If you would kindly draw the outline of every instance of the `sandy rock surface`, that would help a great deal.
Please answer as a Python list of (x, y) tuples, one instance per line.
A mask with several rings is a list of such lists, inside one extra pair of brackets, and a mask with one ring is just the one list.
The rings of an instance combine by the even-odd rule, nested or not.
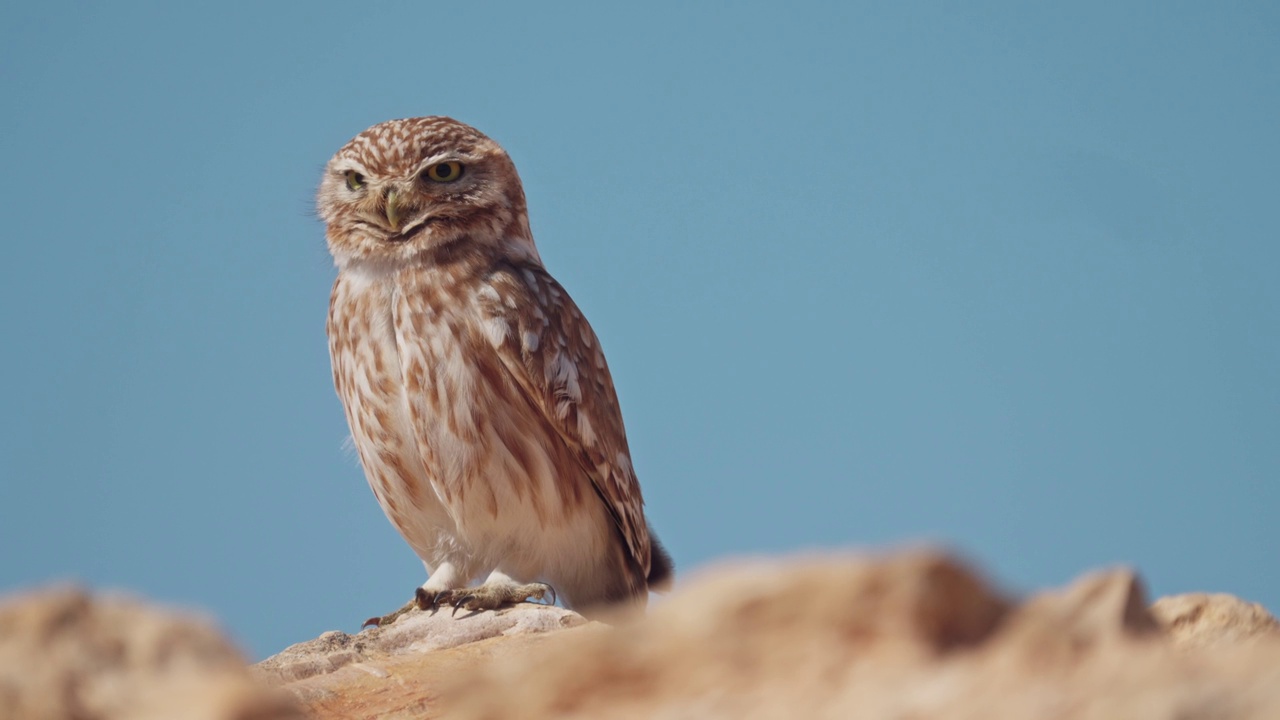
[(1162, 598), (1151, 606), (1151, 613), (1175, 645), (1189, 649), (1263, 641), (1280, 642), (1280, 623), (1259, 604), (1247, 602), (1231, 595), (1220, 594), (1192, 593)]
[(603, 627), (563, 608), (527, 603), (492, 612), (451, 614), (450, 609), (409, 613), (385, 628), (368, 628), (355, 635), (331, 631), (314, 640), (295, 645), (253, 667), (254, 673), (263, 681), (285, 687), (318, 718), (437, 718), (442, 711), (438, 700), (441, 688), (457, 677), (463, 677), (499, 657), (529, 657), (548, 639)]
[[(455, 718), (786, 718), (1124, 718), (1129, 719), (1280, 718), (1280, 646), (1273, 634), (1274, 620), (1257, 606), (1220, 600), (1201, 605), (1222, 613), (1211, 625), (1231, 628), (1214, 647), (1197, 653), (1180, 652), (1150, 610), (1137, 576), (1125, 569), (1090, 574), (1061, 590), (1040, 594), (1018, 605), (994, 591), (969, 569), (942, 554), (915, 552), (874, 559), (853, 557), (764, 562), (720, 569), (694, 581), (635, 625), (564, 640), (541, 650), (536, 663), (511, 655), (452, 686), (443, 704)], [(1178, 608), (1180, 600), (1171, 597), (1161, 606)]]
[[(481, 616), (458, 620), (441, 613), (408, 616), (406, 625), (354, 636), (330, 635), (287, 651), (307, 672), (281, 671), (276, 658), (263, 665), (318, 718), (793, 718), (1125, 718), (1129, 719), (1280, 718), (1280, 647), (1273, 618), (1261, 608), (1227, 596), (1178, 596), (1150, 607), (1139, 578), (1122, 568), (1087, 575), (1062, 589), (1038, 594), (1020, 602), (993, 589), (978, 573), (942, 553), (915, 551), (877, 557), (846, 555), (738, 563), (705, 572), (653, 606), (646, 616), (608, 626), (593, 622), (550, 633), (547, 628), (581, 622), (559, 610), (524, 605), (491, 618), (484, 632), (461, 629)], [(532, 632), (497, 630), (527, 622)]]
[(981, 575), (947, 554), (921, 550), (878, 556), (834, 555), (730, 563), (693, 576), (669, 597), (657, 599), (645, 616), (591, 622), (560, 608), (524, 604), (492, 613), (413, 612), (390, 626), (349, 634), (331, 631), (246, 669), (236, 650), (207, 623), (119, 597), (93, 596), (77, 590), (47, 590), (0, 600), (0, 719), (85, 720), (172, 718), (235, 720), (371, 718), (872, 718), (1208, 720), (1280, 719), (1280, 624), (1262, 607), (1228, 595), (1185, 594), (1149, 603), (1137, 575), (1123, 568), (1091, 573), (1062, 588), (1017, 599), (995, 590)]
[(239, 651), (206, 621), (118, 596), (93, 596), (76, 588), (53, 588), (0, 599), (0, 718), (19, 720), (174, 720), (290, 720), (304, 717), (287, 693), (271, 690), (253, 680)]

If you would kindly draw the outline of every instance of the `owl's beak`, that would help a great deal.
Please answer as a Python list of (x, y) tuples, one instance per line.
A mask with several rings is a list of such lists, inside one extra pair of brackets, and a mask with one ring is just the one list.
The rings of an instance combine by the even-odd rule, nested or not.
[(387, 192), (385, 214), (392, 231), (399, 231), (401, 218), (398, 211), (398, 202), (399, 198), (397, 190), (392, 189)]

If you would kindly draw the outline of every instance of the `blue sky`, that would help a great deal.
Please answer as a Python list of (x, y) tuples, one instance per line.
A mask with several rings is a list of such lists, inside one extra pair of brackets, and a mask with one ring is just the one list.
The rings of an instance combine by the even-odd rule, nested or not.
[(66, 578), (208, 610), (256, 657), (396, 607), (423, 578), (420, 565), (382, 516), (344, 439), (348, 430), (331, 384), (323, 325), (333, 271), (311, 200), (323, 163), (353, 134), (386, 118), (442, 113), (472, 123), (505, 145), (522, 171), (541, 256), (589, 316), (609, 355), (652, 521), (684, 573), (728, 556), (936, 541), (963, 552), (1012, 593), (1058, 584), (1099, 565), (1136, 565), (1156, 593), (1227, 591), (1280, 610), (1280, 249), (1280, 9), (1269, 3), (899, 3), (789, 4), (633, 3), (624, 7), (382, 2), (376, 3), (7, 4), (0, 11), (0, 146), (5, 248), (1, 289), (0, 592)]

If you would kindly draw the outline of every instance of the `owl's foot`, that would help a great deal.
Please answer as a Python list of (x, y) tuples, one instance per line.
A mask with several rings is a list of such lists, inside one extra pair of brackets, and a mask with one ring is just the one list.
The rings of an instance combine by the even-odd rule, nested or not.
[(362, 629), (370, 627), (384, 627), (394, 622), (401, 616), (414, 610), (424, 609), (419, 603), (418, 597), (416, 597), (403, 606), (390, 614), (379, 617), (375, 616), (365, 620), (361, 627)]
[(534, 600), (545, 601), (553, 606), (558, 598), (553, 587), (544, 583), (519, 584), (490, 582), (476, 588), (454, 589), (432, 592), (422, 588), (416, 589), (414, 599), (395, 611), (385, 616), (369, 618), (362, 624), (362, 628), (388, 626), (405, 614), (417, 610), (438, 610), (441, 605), (451, 605), (455, 616), (459, 607), (468, 611), (493, 610), (508, 605)]
[(447, 590), (438, 594), (434, 600), (435, 607), (446, 603), (453, 607), (452, 615), (456, 615), (459, 608), (469, 611), (494, 610), (506, 605), (521, 603), (533, 600), (544, 601), (554, 606), (556, 600), (556, 593), (553, 587), (545, 583), (516, 584), (512, 583), (491, 583), (473, 588)]

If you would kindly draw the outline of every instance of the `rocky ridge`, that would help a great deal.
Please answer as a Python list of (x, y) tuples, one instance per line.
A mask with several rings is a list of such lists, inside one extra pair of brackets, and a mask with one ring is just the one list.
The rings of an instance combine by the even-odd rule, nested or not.
[(205, 625), (114, 598), (95, 598), (74, 590), (39, 593), (0, 603), (0, 718), (182, 717), (263, 720), (270, 718), (790, 718), (1125, 718), (1129, 719), (1280, 718), (1280, 624), (1263, 608), (1228, 595), (1186, 594), (1149, 603), (1137, 575), (1121, 568), (1086, 575), (1064, 588), (1018, 600), (1000, 593), (967, 565), (941, 552), (918, 550), (880, 556), (836, 555), (731, 563), (699, 574), (641, 616), (594, 623), (564, 609), (529, 604), (487, 613), (420, 612), (357, 634), (333, 633), (293, 646), (247, 670), (234, 650)]

